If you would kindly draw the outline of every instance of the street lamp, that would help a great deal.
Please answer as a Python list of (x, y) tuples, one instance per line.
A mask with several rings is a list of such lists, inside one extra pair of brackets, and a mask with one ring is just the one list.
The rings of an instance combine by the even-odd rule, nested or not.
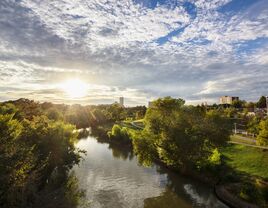
[(267, 113), (267, 117), (268, 115), (268, 96), (266, 96), (266, 103)]

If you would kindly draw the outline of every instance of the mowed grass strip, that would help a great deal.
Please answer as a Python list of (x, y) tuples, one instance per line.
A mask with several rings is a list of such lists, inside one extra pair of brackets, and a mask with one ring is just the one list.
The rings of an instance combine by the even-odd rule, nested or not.
[(233, 168), (237, 171), (245, 173), (254, 176), (258, 176), (268, 180), (268, 150), (263, 150), (258, 148), (250, 147), (242, 145), (234, 144), (229, 144), (228, 146), (222, 149), (222, 154), (224, 155), (225, 161), (227, 165)]
[(230, 141), (238, 142), (252, 145), (256, 145), (256, 142), (244, 139), (242, 139), (244, 138), (238, 135), (233, 135), (230, 137)]

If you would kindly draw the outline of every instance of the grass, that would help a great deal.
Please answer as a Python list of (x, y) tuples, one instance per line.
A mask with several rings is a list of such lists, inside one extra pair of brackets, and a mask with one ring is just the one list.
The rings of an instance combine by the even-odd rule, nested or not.
[(131, 129), (137, 130), (139, 129), (143, 129), (144, 127), (143, 119), (138, 119), (140, 120), (133, 120), (135, 121), (130, 120), (126, 120), (122, 122), (121, 121), (121, 125), (127, 127)]
[(229, 144), (228, 146), (222, 149), (222, 153), (225, 159), (226, 164), (234, 169), (235, 171), (242, 172), (249, 175), (256, 176), (263, 178), (267, 180), (268, 178), (268, 153), (267, 149), (266, 151), (261, 149), (250, 147), (242, 145), (233, 144)]
[(256, 143), (255, 142), (243, 139), (243, 137), (238, 135), (232, 135), (230, 138), (231, 141), (245, 143), (245, 144), (256, 145)]

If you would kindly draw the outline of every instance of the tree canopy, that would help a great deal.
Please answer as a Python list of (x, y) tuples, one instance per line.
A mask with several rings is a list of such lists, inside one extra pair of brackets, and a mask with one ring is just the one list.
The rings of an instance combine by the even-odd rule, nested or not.
[(186, 169), (199, 166), (207, 162), (212, 154), (216, 154), (214, 150), (220, 146), (224, 145), (229, 138), (231, 132), (227, 120), (215, 111), (206, 112), (205, 108), (184, 105), (184, 100), (180, 99), (176, 99), (169, 97), (164, 97), (153, 102), (153, 107), (148, 109), (145, 118), (145, 129), (140, 134), (136, 135), (133, 142), (134, 144), (134, 149), (141, 161), (148, 164), (153, 159), (159, 159), (167, 165), (175, 168)]
[[(46, 116), (32, 115), (28, 112), (25, 114), (21, 113), (13, 104), (1, 104), (0, 109), (0, 159), (0, 207), (30, 207), (37, 203), (39, 196), (45, 194), (44, 190), (50, 187), (50, 197), (55, 196), (60, 192), (53, 192), (62, 186), (65, 187), (67, 178), (69, 181), (68, 171), (76, 164), (80, 161), (82, 151), (75, 148), (74, 144), (77, 138), (77, 134), (74, 130), (75, 128), (72, 124), (67, 124), (62, 121), (49, 120)], [(66, 198), (66, 202), (71, 201)], [(26, 108), (29, 110), (33, 108)], [(53, 183), (49, 182), (53, 180)]]

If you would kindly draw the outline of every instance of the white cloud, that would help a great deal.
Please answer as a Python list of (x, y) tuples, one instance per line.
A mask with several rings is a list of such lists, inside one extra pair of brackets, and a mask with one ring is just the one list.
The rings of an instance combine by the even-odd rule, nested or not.
[(159, 6), (154, 9), (145, 8), (138, 4), (134, 4), (132, 0), (119, 0), (121, 1), (112, 0), (72, 1), (67, 1), (63, 0), (57, 1), (31, 1), (27, 0), (22, 2), (22, 5), (32, 10), (34, 15), (37, 16), (46, 27), (58, 36), (74, 43), (82, 44), (93, 51), (107, 47), (114, 46), (128, 47), (129, 42), (138, 41), (151, 41), (165, 35), (174, 30), (182, 27), (189, 23), (189, 14), (181, 7), (177, 7), (172, 10), (164, 6)]
[[(232, 1), (228, 0), (211, 0), (169, 1), (165, 4), (158, 3), (153, 9), (141, 1), (135, 3), (130, 0), (53, 0), (49, 1), (31, 0), (14, 1), (10, 0), (0, 1), (0, 87), (11, 87), (16, 83), (17, 87), (34, 93), (31, 89), (35, 89), (39, 97), (46, 98), (45, 94), (57, 100), (64, 95), (55, 93), (56, 99), (51, 91), (43, 92), (42, 88), (49, 90), (49, 84), (58, 82), (71, 77), (78, 77), (96, 86), (104, 86), (108, 88), (93, 88), (92, 95), (104, 100), (111, 93), (113, 97), (122, 94), (127, 94), (133, 102), (167, 95), (178, 96), (195, 101), (202, 98), (214, 99), (222, 92), (236, 93), (241, 95), (245, 93), (258, 94), (266, 92), (261, 86), (265, 86), (268, 81), (265, 69), (268, 63), (267, 44), (257, 46), (254, 42), (259, 39), (268, 40), (268, 6), (266, 0), (259, 0), (246, 9), (241, 9), (233, 13), (220, 11), (220, 7)], [(191, 2), (193, 9), (192, 13), (185, 8), (184, 2)], [(128, 90), (115, 90), (115, 95), (111, 90), (114, 86)], [(252, 40), (251, 46), (244, 47)], [(263, 85), (258, 85), (259, 80)]]

